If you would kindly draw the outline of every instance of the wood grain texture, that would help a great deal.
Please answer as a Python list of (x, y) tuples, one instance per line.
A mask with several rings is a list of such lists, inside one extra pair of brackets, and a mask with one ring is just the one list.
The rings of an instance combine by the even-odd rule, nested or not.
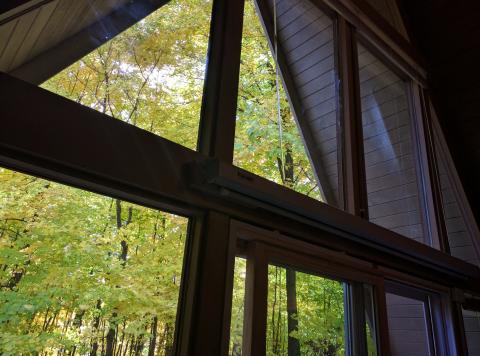
[(402, 356), (406, 355), (413, 356), (430, 356), (429, 348), (428, 335), (426, 325), (429, 321), (426, 320), (425, 311), (425, 307), (423, 301), (417, 300), (394, 294), (386, 293), (386, 302), (391, 356)]
[(419, 202), (420, 195), (415, 164), (415, 157), (411, 118), (409, 113), (406, 87), (404, 82), (361, 45), (358, 46), (360, 87), (365, 161), (370, 221), (420, 242), (425, 242), (422, 225), (423, 221), (421, 208)]
[(467, 346), (469, 355), (480, 355), (480, 312), (471, 311), (467, 310), (463, 310), (464, 328), (467, 342)]
[(445, 222), (450, 248), (451, 255), (473, 264), (480, 265), (480, 258), (473, 244), (473, 237), (470, 233), (461, 208), (453, 185), (449, 176), (444, 162), (444, 158), (439, 154), (441, 150), (438, 146), (436, 150), (437, 156), (437, 161), (440, 178), (440, 184)]
[(110, 13), (127, 2), (127, 0), (100, 0), (84, 1), (54, 0), (50, 1), (40, 2), (38, 6), (27, 7), (21, 12), (4, 20), (0, 26), (0, 71), (10, 72), (28, 62), (37, 56), (49, 50)]
[[(291, 75), (301, 107), (301, 120), (305, 121), (302, 126), (302, 130), (308, 130), (313, 141), (310, 148), (310, 155), (315, 155), (316, 169), (324, 195), (328, 203), (335, 206), (339, 206), (338, 183), (337, 121), (338, 101), (338, 90), (336, 81), (335, 64), (334, 24), (332, 20), (316, 6), (307, 0), (284, 0), (277, 3), (277, 19), (278, 41), (285, 54), (288, 70)], [(273, 13), (273, 2), (269, 1), (272, 15)]]

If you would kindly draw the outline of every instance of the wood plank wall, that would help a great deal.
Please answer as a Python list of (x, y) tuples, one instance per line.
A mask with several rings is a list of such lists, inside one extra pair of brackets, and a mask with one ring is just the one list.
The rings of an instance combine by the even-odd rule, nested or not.
[(467, 342), (468, 351), (470, 356), (480, 355), (480, 312), (469, 311), (467, 310), (463, 310), (464, 325)]
[(390, 24), (406, 39), (408, 40), (408, 36), (406, 28), (403, 22), (402, 17), (395, 0), (367, 0), (368, 5), (369, 4)]
[[(337, 129), (337, 92), (335, 68), (333, 21), (308, 0), (278, 0), (277, 5), (277, 30), (279, 43), (284, 52), (290, 72), (299, 95), (302, 107), (301, 114), (314, 138), (315, 151), (309, 154), (318, 154), (321, 167), (315, 167), (317, 171), (321, 169), (323, 179), (320, 183), (330, 205), (338, 206), (338, 172)], [(274, 13), (272, 0), (270, 1), (271, 13)]]
[(425, 244), (419, 198), (419, 192), (413, 147), (412, 128), (405, 83), (379, 60), (363, 47), (358, 45), (360, 87), (364, 144), (369, 214), (370, 221), (391, 230)]
[(0, 20), (0, 71), (9, 72), (21, 66), (45, 51), (51, 48), (90, 25), (127, 1), (128, 0), (98, 0), (86, 1), (54, 0), (31, 10), (19, 16)]
[[(473, 244), (472, 238), (467, 227), (467, 224), (458, 201), (457, 195), (451, 180), (451, 177), (447, 174), (444, 159), (441, 155), (442, 150), (437, 146), (435, 150), (440, 178), (441, 186), (441, 191), (445, 222), (451, 255), (470, 263), (480, 266), (480, 258)], [(438, 138), (434, 141), (438, 143)]]
[(428, 337), (426, 326), (426, 321), (423, 302), (415, 299), (408, 298), (394, 294), (386, 293), (387, 313), (391, 356), (430, 356)]

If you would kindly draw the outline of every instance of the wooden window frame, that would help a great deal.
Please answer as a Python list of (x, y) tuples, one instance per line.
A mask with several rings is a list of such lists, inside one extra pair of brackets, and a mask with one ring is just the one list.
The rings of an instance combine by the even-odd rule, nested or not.
[(441, 305), (441, 295), (434, 291), (430, 291), (414, 287), (394, 281), (389, 280), (385, 282), (385, 292), (388, 293), (420, 301), (423, 303), (423, 306), (425, 318), (428, 345), (430, 354), (432, 355), (439, 356), (449, 355), (448, 348), (448, 342), (444, 333), (444, 311)]
[[(311, 0), (315, 4), (331, 8), (338, 16), (337, 40), (339, 44), (339, 75), (344, 84), (340, 92), (344, 125), (342, 134), (345, 212), (325, 205), (232, 166), (235, 115), (240, 55), (243, 1), (214, 0), (208, 62), (199, 134), (199, 152), (192, 151), (172, 142), (119, 121), (0, 72), (0, 86), (4, 100), (0, 106), (0, 116), (3, 120), (0, 135), (0, 165), (5, 167), (84, 189), (190, 217), (192, 222), (190, 230), (192, 245), (186, 256), (187, 280), (181, 294), (181, 322), (177, 328), (178, 354), (224, 354), (225, 322), (228, 317), (228, 298), (235, 244), (229, 240), (232, 218), (289, 235), (289, 247), (295, 241), (312, 244), (318, 248), (336, 250), (335, 257), (356, 260), (348, 268), (349, 273), (360, 265), (368, 263), (373, 274), (378, 273), (386, 279), (394, 276), (403, 282), (411, 280), (408, 274), (416, 275), (415, 282), (424, 289), (432, 285), (447, 292), (451, 286), (480, 293), (480, 269), (361, 219), (365, 214), (365, 191), (360, 130), (358, 97), (355, 93), (356, 77), (355, 61), (351, 56), (355, 49), (354, 32), (359, 33), (374, 45), (396, 66), (424, 89), (426, 81), (426, 71), (412, 46), (375, 22), (375, 17), (357, 0)], [(388, 342), (385, 338), (386, 321), (379, 317), (381, 351), (388, 356)], [(379, 283), (375, 290), (379, 315), (385, 311), (383, 284)], [(208, 170), (213, 159), (218, 169), (213, 176)], [(426, 137), (421, 135), (419, 144), (425, 148)], [(249, 189), (262, 195), (238, 193)], [(459, 321), (455, 320), (454, 329), (459, 330)], [(229, 186), (218, 184), (226, 181), (230, 177)], [(425, 102), (418, 101), (419, 107), (424, 109)], [(433, 159), (427, 155), (427, 164)], [(474, 216), (468, 215), (470, 224)], [(122, 157), (121, 163), (115, 157)]]
[[(460, 212), (466, 224), (468, 234), (472, 239), (472, 243), (477, 255), (480, 259), (480, 230), (471, 208), (464, 190), (457, 172), (444, 135), (434, 108), (432, 100), (427, 90), (424, 90), (424, 100), (427, 111), (430, 124), (430, 136), (432, 151), (435, 152), (437, 147), (439, 151), (436, 153), (444, 158), (444, 164), (447, 176), (452, 185), (452, 189), (458, 202)], [(435, 170), (438, 187), (438, 197), (443, 219), (443, 205), (440, 187), (440, 181), (438, 168)], [(434, 154), (431, 161), (435, 162), (436, 159)], [(444, 220), (442, 225), (445, 226)]]
[[(236, 256), (243, 257), (247, 259), (247, 273), (246, 278), (244, 330), (250, 330), (246, 335), (244, 331), (242, 352), (247, 355), (261, 355), (265, 353), (265, 340), (267, 308), (267, 292), (268, 288), (267, 271), (268, 265), (288, 266), (301, 271), (345, 283), (344, 301), (346, 326), (345, 333), (345, 345), (348, 355), (361, 355), (366, 354), (366, 339), (363, 285), (367, 284), (373, 287), (373, 291), (383, 290), (383, 280), (371, 264), (350, 257), (332, 250), (299, 241), (283, 235), (277, 231), (269, 231), (235, 220), (231, 220), (230, 246), (237, 246), (230, 255), (229, 268), (232, 268)], [(388, 355), (388, 341), (378, 328), (374, 331), (376, 335), (378, 355)], [(225, 333), (223, 340), (224, 345), (223, 349), (228, 350), (230, 321), (227, 317), (224, 326)], [(230, 313), (232, 290), (226, 292), (226, 304)], [(229, 274), (228, 286), (233, 289), (233, 274)], [(378, 308), (374, 312), (376, 326), (381, 325), (378, 319)]]

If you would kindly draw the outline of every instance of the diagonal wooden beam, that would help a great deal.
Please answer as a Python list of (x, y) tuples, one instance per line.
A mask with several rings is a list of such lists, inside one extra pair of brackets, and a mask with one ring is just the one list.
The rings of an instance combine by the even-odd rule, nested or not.
[(2, 3), (0, 3), (0, 25), (4, 24), (28, 13), (55, 0), (11, 0), (9, 1), (5, 1)]
[(40, 84), (46, 80), (86, 55), (131, 26), (161, 7), (166, 4), (169, 0), (137, 0), (128, 3), (116, 9), (96, 22), (63, 41), (57, 45), (40, 54), (26, 63), (12, 70), (9, 74), (18, 78), (34, 84)]

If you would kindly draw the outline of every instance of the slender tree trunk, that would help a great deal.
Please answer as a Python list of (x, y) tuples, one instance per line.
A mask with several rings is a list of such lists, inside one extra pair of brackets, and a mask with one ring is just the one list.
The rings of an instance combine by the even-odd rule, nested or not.
[(167, 324), (166, 322), (164, 331), (165, 345), (165, 351), (164, 355), (167, 356), (173, 356), (173, 345), (171, 341), (171, 328), (168, 322)]
[(157, 334), (157, 330), (158, 318), (156, 315), (153, 319), (152, 325), (151, 328), (151, 336), (149, 346), (148, 356), (154, 356), (155, 354), (156, 344)]
[[(114, 354), (114, 348), (116, 332), (115, 331), (115, 325), (110, 325), (106, 337), (106, 351), (105, 355), (108, 356), (113, 356)], [(117, 313), (113, 313), (113, 318), (115, 318)]]
[[(97, 355), (98, 347), (98, 341), (96, 338), (96, 336), (94, 336), (95, 338), (90, 352), (90, 356), (94, 356)], [(99, 330), (98, 329), (100, 324), (100, 315), (99, 315), (95, 317), (94, 320), (93, 328), (95, 332)], [(101, 309), (101, 302), (100, 298), (97, 302), (96, 309), (99, 310)]]
[(134, 350), (135, 345), (136, 343), (135, 336), (132, 336), (131, 341), (129, 354), (132, 355)]
[(123, 321), (122, 330), (120, 344), (118, 348), (116, 353), (117, 355), (121, 355), (123, 350), (124, 341), (125, 337), (125, 324), (126, 324), (125, 320)]
[(279, 332), (278, 327), (275, 323), (276, 317), (275, 319), (277, 301), (278, 287), (278, 267), (275, 267), (275, 273), (274, 294), (274, 299), (272, 305), (272, 321), (271, 319), (272, 327), (272, 350), (274, 354), (278, 354), (278, 336)]
[(45, 313), (43, 327), (42, 325), (42, 330), (45, 331), (46, 329), (48, 319), (48, 315), (50, 311), (50, 307), (48, 307)]
[(298, 318), (297, 320), (298, 313), (296, 295), (296, 272), (293, 270), (288, 268), (286, 271), (287, 305), (288, 325), (288, 356), (300, 356), (300, 346), (298, 338), (290, 335), (298, 330)]
[(122, 226), (122, 216), (121, 218), (122, 213), (121, 200), (117, 199), (116, 200), (116, 221), (117, 229), (120, 229)]

